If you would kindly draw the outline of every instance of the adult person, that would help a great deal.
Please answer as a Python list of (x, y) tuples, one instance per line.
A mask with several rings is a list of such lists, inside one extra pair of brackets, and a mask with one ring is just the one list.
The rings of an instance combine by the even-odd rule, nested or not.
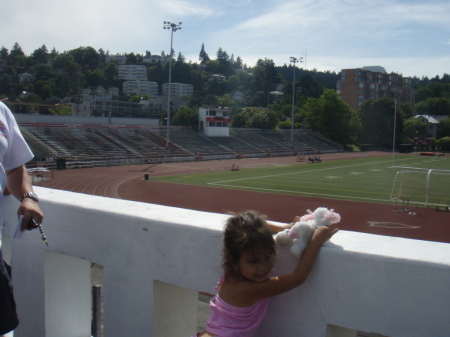
[(38, 202), (39, 200), (33, 189), (31, 180), (25, 168), (25, 163), (31, 160), (34, 156), (21, 134), (18, 126), (11, 112), (5, 104), (0, 101), (0, 336), (15, 329), (19, 323), (16, 310), (10, 274), (1, 252), (1, 232), (3, 221), (3, 209), (4, 193), (6, 189), (21, 202), (17, 212), (18, 216), (24, 215), (21, 230), (31, 229), (36, 228), (36, 224), (31, 221), (33, 220), (39, 225), (43, 219), (43, 215)]

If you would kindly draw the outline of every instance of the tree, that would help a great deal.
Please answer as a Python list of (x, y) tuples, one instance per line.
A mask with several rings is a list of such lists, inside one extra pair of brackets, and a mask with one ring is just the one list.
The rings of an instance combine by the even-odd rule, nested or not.
[[(253, 71), (253, 79), (251, 85), (253, 91), (257, 92), (261, 91), (267, 94), (275, 89), (276, 83), (280, 83), (281, 79), (278, 73), (275, 68), (274, 61), (270, 59), (259, 59)], [(266, 101), (263, 106), (267, 106), (267, 101)]]
[(360, 129), (360, 122), (357, 113), (348, 106), (348, 104), (338, 97), (336, 91), (331, 89), (326, 89), (319, 99), (312, 98), (308, 98), (304, 108), (305, 108), (306, 114), (305, 122), (315, 131), (328, 138), (345, 145), (355, 144), (357, 140), (357, 136)]
[(244, 113), (246, 112), (243, 112), (233, 115), (231, 123), (231, 127), (236, 128), (246, 128), (248, 125), (248, 116)]
[(394, 120), (396, 125), (396, 143), (398, 144), (402, 138), (403, 124), (403, 117), (400, 112), (400, 109), (397, 109), (397, 116), (395, 116), (395, 105), (394, 100), (386, 98), (382, 98), (378, 100), (369, 100), (364, 102), (361, 106), (360, 113), (362, 124), (362, 143), (371, 144), (383, 148), (391, 148), (393, 143), (394, 125)]
[(198, 55), (198, 59), (200, 62), (200, 64), (204, 64), (209, 61), (209, 57), (208, 54), (205, 50), (205, 45), (206, 44), (202, 43), (202, 49), (201, 49), (199, 54)]
[[(297, 83), (296, 82), (296, 87), (298, 87), (298, 95), (300, 96), (318, 98), (323, 94), (324, 90), (322, 86), (318, 81), (314, 79), (312, 75), (308, 73), (303, 73), (300, 77)], [(297, 96), (296, 101), (302, 101)]]
[(422, 115), (429, 115), (450, 116), (450, 98), (440, 97), (431, 97), (416, 104), (415, 109), (417, 114)]
[(239, 55), (236, 59), (236, 62), (234, 64), (235, 69), (242, 69), (243, 65), (243, 64), (242, 60), (240, 56)]
[(3, 46), (2, 46), (0, 50), (0, 58), (5, 64), (7, 60), (9, 55), (9, 50)]
[(49, 110), (53, 115), (71, 115), (72, 113), (72, 109), (70, 105), (62, 104), (58, 104), (56, 107)]
[(21, 46), (16, 42), (13, 46), (10, 52), (9, 56), (12, 57), (21, 56), (25, 56), (25, 55)]
[(426, 123), (421, 120), (417, 118), (411, 117), (413, 118), (406, 119), (404, 123), (403, 134), (403, 138), (402, 142), (405, 143), (411, 143), (412, 140), (416, 137), (426, 137), (427, 135), (427, 127)]
[(129, 53), (131, 54), (126, 54), (126, 64), (129, 65), (133, 65), (137, 64), (137, 56), (133, 53)]
[(47, 49), (45, 45), (42, 45), (41, 47), (35, 50), (31, 56), (34, 62), (44, 64), (48, 62), (49, 58), (48, 50)]
[(100, 56), (94, 48), (90, 47), (81, 47), (72, 50), (68, 52), (73, 56), (75, 62), (79, 64), (79, 66), (88, 70), (93, 70), (99, 67), (100, 57)]
[(199, 120), (199, 116), (198, 109), (193, 108), (189, 108), (185, 106), (181, 106), (175, 113), (172, 119), (172, 125), (185, 126), (189, 126), (194, 127), (198, 126)]
[(8, 58), (8, 63), (13, 69), (13, 70), (16, 74), (23, 71), (26, 67), (27, 62), (27, 58), (24, 53), (20, 45), (16, 42), (10, 52)]
[(230, 95), (229, 94), (225, 94), (225, 95), (218, 97), (218, 102), (219, 106), (223, 107), (227, 107), (233, 109), (235, 106), (235, 102), (232, 100)]
[(109, 85), (111, 85), (114, 83), (116, 76), (118, 72), (118, 65), (114, 62), (112, 62), (107, 64), (104, 70), (104, 75)]
[(138, 103), (141, 101), (141, 96), (139, 95), (135, 95), (137, 94), (133, 95), (128, 99), (129, 102), (133, 102)]
[(278, 126), (279, 120), (276, 113), (274, 111), (268, 110), (259, 109), (259, 111), (256, 111), (251, 117), (249, 121), (249, 127), (253, 128), (268, 129), (272, 130), (276, 128)]
[(184, 63), (185, 61), (185, 57), (181, 54), (183, 53), (179, 52), (177, 60), (177, 63)]
[(437, 134), (437, 138), (450, 137), (450, 117), (448, 117), (440, 120), (440, 122), (438, 126)]
[(444, 138), (439, 139), (437, 143), (440, 150), (449, 151), (450, 149), (450, 137), (442, 137)]
[(233, 116), (231, 126), (238, 128), (247, 128), (274, 129), (278, 126), (279, 120), (276, 112), (270, 110), (253, 107), (243, 109), (243, 111)]

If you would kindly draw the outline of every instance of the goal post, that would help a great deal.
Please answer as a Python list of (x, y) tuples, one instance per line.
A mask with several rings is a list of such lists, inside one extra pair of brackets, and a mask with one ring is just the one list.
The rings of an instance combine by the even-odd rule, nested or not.
[(397, 171), (391, 191), (390, 200), (410, 200), (422, 204), (426, 207), (432, 205), (437, 207), (441, 206), (446, 207), (450, 204), (450, 170), (426, 169), (419, 169), (410, 168)]

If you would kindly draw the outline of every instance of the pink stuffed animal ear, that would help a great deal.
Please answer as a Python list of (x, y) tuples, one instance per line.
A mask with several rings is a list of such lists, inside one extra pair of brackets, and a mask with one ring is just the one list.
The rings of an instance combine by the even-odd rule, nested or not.
[(329, 209), (331, 210), (326, 210), (323, 215), (322, 221), (327, 223), (325, 224), (328, 225), (339, 223), (341, 219), (340, 215), (338, 213), (334, 212), (334, 209)]

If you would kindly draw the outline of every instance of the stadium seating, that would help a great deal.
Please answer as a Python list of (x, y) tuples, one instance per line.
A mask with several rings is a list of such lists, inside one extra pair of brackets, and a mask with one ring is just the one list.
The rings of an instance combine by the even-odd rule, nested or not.
[(235, 158), (241, 156), (252, 157), (293, 155), (309, 153), (338, 152), (344, 150), (341, 145), (307, 130), (294, 130), (294, 140), (290, 130), (230, 129), (230, 137), (208, 137), (201, 133), (183, 128), (175, 127), (169, 130), (169, 147), (166, 148), (167, 138), (167, 129), (163, 128), (119, 127), (104, 127), (82, 126), (66, 127), (57, 126), (51, 127), (47, 126), (43, 127), (21, 127), (24, 136), (30, 145), (37, 158), (45, 158), (45, 162), (52, 158), (66, 158), (69, 167), (89, 165), (119, 165), (133, 163), (140, 163), (172, 161), (181, 161)]

